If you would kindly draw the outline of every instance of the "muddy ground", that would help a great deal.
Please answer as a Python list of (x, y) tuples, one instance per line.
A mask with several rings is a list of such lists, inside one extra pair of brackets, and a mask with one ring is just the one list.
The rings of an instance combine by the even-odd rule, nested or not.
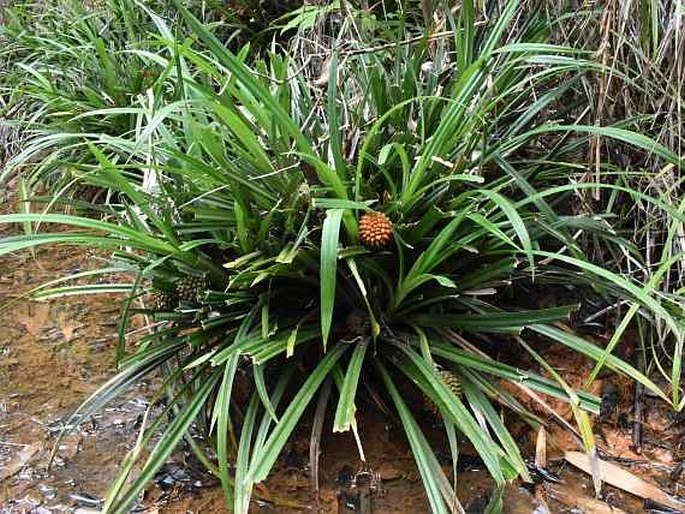
[[(118, 471), (120, 459), (133, 444), (143, 415), (156, 384), (154, 378), (137, 385), (62, 441), (51, 469), (46, 468), (56, 437), (75, 407), (113, 374), (120, 297), (108, 296), (75, 296), (45, 301), (22, 301), (0, 313), (0, 513), (79, 513), (97, 512), (108, 487)], [(253, 500), (253, 512), (309, 512), (418, 513), (429, 512), (422, 485), (400, 427), (377, 410), (364, 408), (358, 425), (369, 463), (361, 466), (351, 434), (325, 434), (321, 446), (321, 489), (317, 495), (311, 488), (308, 465), (310, 422), (304, 422), (269, 479), (257, 492), (272, 501)], [(678, 417), (671, 416), (656, 399), (645, 396), (644, 442), (640, 455), (631, 450), (632, 414), (632, 385), (605, 380), (596, 387), (612, 393), (610, 415), (595, 421), (598, 443), (626, 469), (675, 494), (682, 492), (678, 465), (685, 454), (682, 447), (683, 428)], [(516, 514), (580, 512), (668, 512), (625, 492), (605, 485), (601, 502), (596, 502), (590, 479), (561, 460), (564, 450), (579, 450), (577, 441), (553, 422), (548, 427), (548, 469), (559, 475), (560, 482), (531, 487), (516, 483), (505, 489), (502, 511)], [(151, 513), (227, 513), (218, 483), (183, 448), (175, 453), (143, 497), (138, 511)], [(0, 304), (45, 281), (101, 265), (100, 258), (81, 249), (57, 247), (0, 258)], [(467, 447), (461, 461), (458, 485), (459, 495), (468, 513), (484, 513), (493, 486)], [(550, 347), (545, 355), (572, 385), (582, 382), (589, 366), (561, 347)], [(537, 434), (527, 426), (511, 426), (532, 462)], [(551, 403), (563, 416), (570, 416), (563, 405)], [(438, 447), (441, 443), (437, 427), (431, 432)]]

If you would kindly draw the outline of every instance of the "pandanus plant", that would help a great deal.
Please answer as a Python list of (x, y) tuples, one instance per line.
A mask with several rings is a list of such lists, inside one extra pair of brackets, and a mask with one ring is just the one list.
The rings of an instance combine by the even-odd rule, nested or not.
[[(456, 11), (434, 7), (451, 31), (397, 22), (355, 25), (353, 10), (338, 18), (340, 34), (354, 34), (351, 44), (335, 47), (317, 63), (278, 51), (248, 63), (249, 47), (234, 55), (200, 22), (180, 5), (189, 34), (147, 11), (159, 31), (155, 53), (141, 53), (164, 79), (158, 86), (177, 91), (173, 102), (151, 88), (146, 101), (126, 108), (140, 120), (136, 133), (79, 135), (78, 144), (89, 151), (94, 163), (72, 162), (83, 182), (105, 188), (110, 193), (97, 218), (44, 212), (0, 216), (0, 223), (23, 223), (29, 233), (0, 240), (0, 254), (47, 244), (83, 244), (111, 252), (115, 266), (56, 280), (31, 295), (44, 296), (126, 290), (118, 350), (119, 371), (72, 415), (71, 428), (144, 376), (159, 372), (164, 379), (155, 400), (167, 400), (146, 423), (109, 494), (105, 511), (126, 512), (176, 447), (186, 441), (209, 471), (220, 478), (227, 502), (237, 512), (247, 512), (255, 484), (266, 479), (292, 433), (312, 404), (321, 427), (330, 408), (333, 431), (353, 431), (361, 449), (365, 435), (356, 428), (357, 411), (376, 407), (359, 391), (363, 383), (396, 414), (410, 445), (433, 512), (462, 511), (454, 489), (416, 417), (426, 407), (407, 402), (407, 390), (423, 395), (437, 412), (455, 465), (459, 444), (469, 441), (498, 486), (516, 478), (530, 479), (526, 463), (501, 414), (514, 413), (535, 426), (541, 422), (517, 397), (535, 392), (569, 401), (587, 452), (595, 449), (589, 414), (599, 412), (599, 400), (584, 390), (572, 390), (538, 352), (543, 341), (555, 341), (596, 362), (591, 379), (604, 368), (629, 375), (666, 401), (679, 404), (677, 387), (670, 398), (634, 367), (574, 333), (565, 322), (578, 305), (521, 308), (519, 288), (559, 284), (593, 288), (597, 294), (622, 299), (681, 334), (678, 322), (650, 293), (655, 284), (641, 285), (586, 260), (577, 232), (593, 234), (611, 247), (632, 252), (631, 245), (601, 220), (571, 209), (575, 196), (590, 188), (605, 188), (649, 202), (676, 217), (682, 215), (642, 193), (617, 186), (576, 182), (575, 150), (594, 132), (645, 148), (676, 164), (679, 157), (644, 137), (619, 128), (599, 128), (574, 124), (575, 111), (564, 103), (565, 94), (598, 65), (583, 51), (549, 43), (549, 26), (532, 14), (524, 20), (520, 1), (507, 2), (501, 11), (490, 5), (487, 19), (481, 18), (473, 2), (464, 1)], [(151, 331), (134, 342), (125, 338), (132, 317), (146, 315)], [(69, 286), (67, 280), (122, 272), (123, 281)], [(521, 351), (545, 371), (544, 375), (519, 368)], [(233, 393), (238, 379), (248, 382), (245, 403)], [(37, 230), (50, 223), (73, 228), (55, 233)], [(674, 360), (673, 382), (681, 375)], [(37, 135), (36, 145), (51, 135)]]

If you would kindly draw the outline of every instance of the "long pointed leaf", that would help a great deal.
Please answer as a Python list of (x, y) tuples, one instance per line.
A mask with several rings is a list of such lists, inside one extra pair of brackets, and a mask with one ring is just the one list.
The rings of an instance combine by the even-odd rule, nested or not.
[(324, 348), (326, 348), (331, 326), (335, 301), (336, 283), (338, 255), (339, 235), (341, 222), (344, 210), (340, 209), (331, 209), (327, 211), (322, 230), (320, 274), (320, 302), (321, 330)]

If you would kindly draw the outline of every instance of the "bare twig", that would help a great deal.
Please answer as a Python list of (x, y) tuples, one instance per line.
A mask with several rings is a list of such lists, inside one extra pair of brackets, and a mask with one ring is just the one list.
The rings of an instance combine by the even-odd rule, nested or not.
[(322, 432), (326, 409), (331, 390), (331, 381), (329, 377), (325, 382), (319, 395), (313, 422), (312, 430), (310, 438), (310, 450), (309, 454), (310, 468), (310, 480), (311, 486), (318, 494), (319, 488), (319, 466), (320, 444)]
[[(637, 454), (641, 454), (642, 434), (642, 420), (643, 406), (642, 399), (644, 388), (642, 383), (636, 381), (634, 389), (633, 412), (632, 445), (631, 449)], [(645, 373), (645, 357), (640, 348), (637, 353), (637, 366), (640, 373)]]

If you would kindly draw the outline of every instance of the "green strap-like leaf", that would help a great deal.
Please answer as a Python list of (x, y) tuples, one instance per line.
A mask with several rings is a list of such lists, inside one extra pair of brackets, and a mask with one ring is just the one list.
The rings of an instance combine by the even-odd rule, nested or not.
[(403, 372), (416, 383), (431, 400), (441, 407), (441, 411), (449, 414), (451, 421), (455, 423), (474, 446), (496, 483), (504, 483), (504, 478), (499, 459), (500, 448), (487, 434), (483, 432), (476, 421), (460, 399), (453, 393), (441, 379), (436, 370), (425, 361), (416, 351), (405, 345), (396, 345), (409, 359), (397, 364)]
[[(236, 490), (234, 508), (236, 514), (247, 514), (249, 510), (249, 505), (254, 483), (246, 477), (247, 471), (254, 461), (260, 457), (273, 419), (271, 415), (265, 411), (261, 421), (252, 445), (249, 444), (252, 438), (254, 421), (250, 421), (250, 425), (245, 424), (241, 436), (235, 474)], [(277, 408), (293, 373), (293, 367), (288, 367), (281, 375), (268, 402)], [(251, 414), (247, 413), (246, 420), (250, 418)], [(255, 398), (259, 396), (256, 392)], [(251, 403), (248, 412), (252, 407)], [(250, 453), (250, 446), (253, 447)]]
[(274, 406), (271, 403), (266, 386), (263, 365), (253, 364), (253, 377), (254, 375), (256, 389), (259, 395), (263, 405), (271, 417), (274, 422), (278, 422)]
[[(431, 349), (434, 354), (466, 367), (522, 384), (537, 392), (549, 395), (570, 402), (568, 395), (554, 382), (549, 379), (540, 376), (491, 359), (484, 358), (456, 348), (442, 341), (431, 340)], [(596, 396), (581, 392), (577, 392), (581, 407), (595, 414), (599, 414), (599, 400)]]
[(425, 314), (413, 317), (413, 322), (423, 326), (437, 328), (435, 327), (455, 328), (474, 331), (499, 333), (500, 332), (518, 334), (528, 325), (552, 322), (567, 319), (569, 315), (577, 309), (579, 305), (570, 305), (539, 310), (506, 312), (500, 311), (489, 312), (481, 314), (445, 314), (441, 315)]
[(233, 485), (229, 473), (228, 439), (230, 427), (230, 409), (231, 395), (235, 376), (239, 363), (240, 355), (236, 352), (225, 364), (222, 381), (219, 390), (212, 415), (212, 424), (217, 420), (217, 444), (216, 449), (221, 483), (225, 496), (227, 504), (232, 503), (232, 493)]
[(350, 360), (340, 394), (335, 416), (333, 428), (333, 432), (341, 432), (349, 430), (354, 419), (356, 410), (355, 405), (356, 392), (364, 359), (368, 345), (368, 341), (364, 341), (356, 346)]
[(264, 480), (273, 466), (287, 440), (324, 379), (328, 376), (333, 367), (349, 346), (338, 344), (324, 356), (305, 382), (291, 402), (266, 442), (262, 450), (250, 467), (246, 480), (257, 482)]
[(335, 299), (337, 268), (340, 225), (344, 211), (341, 209), (331, 209), (327, 211), (322, 230), (321, 252), (320, 263), (320, 304), (321, 330), (324, 348), (325, 349), (327, 344), (332, 322)]
[(191, 399), (178, 414), (152, 451), (139, 475), (126, 492), (112, 507), (111, 514), (124, 514), (128, 512), (130, 507), (137, 499), (139, 495), (153, 478), (155, 474), (164, 463), (190, 428), (200, 411), (204, 407), (208, 397), (221, 377), (221, 373), (216, 372), (211, 376), (206, 378), (203, 384), (194, 394)]
[(252, 397), (247, 410), (243, 424), (239, 444), (239, 448), (236, 462), (235, 477), (234, 514), (247, 514), (249, 508), (249, 504), (252, 487), (251, 483), (246, 482), (245, 477), (248, 470), (250, 459), (250, 452), (258, 408), (260, 403), (258, 394), (255, 392)]
[(499, 193), (491, 190), (481, 189), (478, 192), (489, 199), (498, 206), (507, 217), (521, 244), (523, 250), (528, 258), (532, 271), (534, 268), (533, 250), (531, 240), (523, 220), (517, 211), (513, 203)]
[(605, 350), (573, 334), (548, 325), (531, 325), (529, 329), (539, 334), (555, 340), (580, 353), (596, 361), (603, 359), (606, 366), (614, 371), (620, 372), (634, 380), (644, 385), (650, 391), (658, 396), (668, 403), (671, 403), (668, 397), (655, 383), (634, 367), (621, 359), (612, 355), (606, 355)]
[(529, 483), (531, 479), (525, 463), (522, 458), (517, 444), (509, 432), (492, 405), (483, 392), (478, 389), (467, 380), (462, 380), (462, 387), (470, 405), (473, 410), (477, 410), (485, 418), (500, 442), (508, 458), (510, 463), (521, 477)]
[(381, 363), (374, 359), (379, 370), (386, 388), (395, 405), (418, 467), (428, 498), (433, 514), (448, 514), (448, 510), (440, 490), (446, 488), (453, 497), (452, 501), (456, 500), (448, 481), (423, 433), (411, 414), (401, 395), (387, 371)]

